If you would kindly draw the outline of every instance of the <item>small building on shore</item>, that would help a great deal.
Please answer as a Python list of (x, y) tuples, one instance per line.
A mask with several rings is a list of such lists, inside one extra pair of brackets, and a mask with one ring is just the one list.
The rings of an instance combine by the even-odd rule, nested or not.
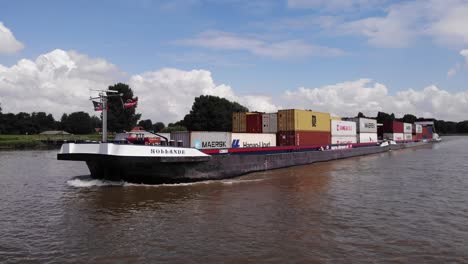
[(47, 135), (45, 136), (50, 135), (72, 135), (72, 134), (62, 130), (52, 130), (48, 131), (45, 131), (39, 134), (42, 135)]

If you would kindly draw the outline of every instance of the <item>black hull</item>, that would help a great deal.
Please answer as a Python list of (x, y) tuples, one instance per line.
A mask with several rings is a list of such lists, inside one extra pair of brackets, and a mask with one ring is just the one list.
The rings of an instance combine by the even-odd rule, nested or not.
[(320, 162), (374, 154), (395, 150), (423, 145), (428, 143), (415, 143), (392, 145), (384, 147), (374, 146), (337, 150), (290, 152), (271, 154), (237, 154), (215, 155), (210, 158), (169, 160), (163, 158), (116, 156), (93, 154), (58, 154), (58, 159), (65, 160), (79, 160), (87, 162), (92, 178), (152, 184), (192, 182), (206, 180), (218, 180), (230, 178), (253, 172), (269, 170)]
[(150, 184), (190, 182), (206, 180), (217, 180), (235, 177), (252, 172), (269, 170), (300, 165), (310, 164), (316, 162), (320, 162), (379, 153), (388, 151), (391, 147), (383, 147), (374, 146), (349, 149), (320, 151), (289, 152), (285, 153), (269, 154), (227, 155), (215, 155), (207, 161), (199, 161), (193, 160), (189, 161), (169, 162), (163, 162), (154, 158), (99, 155), (86, 155), (80, 154), (80, 157), (70, 154), (59, 154), (59, 159), (78, 160), (86, 161), (92, 177), (100, 179), (116, 180), (120, 180), (137, 183), (146, 183)]

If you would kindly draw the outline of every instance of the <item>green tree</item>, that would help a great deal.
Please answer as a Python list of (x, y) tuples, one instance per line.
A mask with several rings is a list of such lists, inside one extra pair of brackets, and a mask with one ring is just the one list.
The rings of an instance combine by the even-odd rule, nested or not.
[(52, 115), (53, 114), (47, 114), (44, 112), (33, 112), (31, 115), (31, 119), (33, 124), (35, 128), (38, 132), (42, 132), (48, 130), (52, 130), (56, 129), (55, 125), (55, 121)]
[(361, 112), (359, 112), (357, 116), (359, 118), (366, 118), (366, 116)]
[(377, 122), (379, 123), (383, 123), (389, 121), (394, 121), (395, 119), (395, 117), (393, 113), (390, 115), (384, 112), (378, 112), (377, 117)]
[(36, 128), (34, 126), (32, 121), (31, 116), (29, 113), (21, 112), (17, 114), (16, 113), (16, 117), (14, 121), (14, 129), (15, 133), (24, 134), (33, 134), (38, 132)]
[(141, 120), (138, 122), (138, 126), (140, 126), (144, 128), (145, 130), (149, 131), (153, 129), (153, 125), (151, 120), (149, 119), (145, 120)]
[(5, 123), (2, 112), (1, 103), (0, 104), (0, 134), (6, 133), (5, 132)]
[(6, 113), (1, 115), (2, 119), (0, 123), (0, 126), (2, 130), (2, 133), (7, 134), (17, 134), (20, 132), (15, 130), (16, 115), (15, 115), (12, 113)]
[(99, 128), (103, 127), (102, 126), (102, 124), (101, 119), (94, 115), (91, 118), (91, 125), (94, 129)]
[(223, 98), (207, 95), (203, 95), (194, 99), (195, 101), (189, 114), (184, 117), (182, 123), (188, 130), (195, 131), (232, 131), (232, 112), (248, 112), (248, 109), (236, 102), (231, 102)]
[(70, 131), (70, 127), (68, 121), (67, 122), (68, 118), (68, 115), (65, 113), (64, 113), (61, 118), (60, 121), (60, 125), (57, 127), (61, 130), (65, 130), (64, 131), (68, 132)]
[(80, 111), (81, 112), (76, 112), (72, 113), (69, 115), (64, 114), (62, 117), (62, 122), (63, 126), (66, 130), (68, 132), (75, 134), (87, 134), (92, 133), (94, 129), (90, 115), (87, 113)]
[(160, 122), (155, 122), (157, 123), (153, 124), (152, 130), (153, 128), (154, 132), (158, 132), (162, 131), (165, 127), (164, 123)]
[[(140, 118), (141, 114), (135, 114), (135, 108), (124, 109), (122, 103), (129, 99), (133, 99), (134, 95), (132, 90), (127, 84), (119, 83), (112, 86), (109, 86), (109, 90), (114, 90), (119, 93), (123, 94), (122, 97), (116, 96), (109, 97), (108, 120), (108, 131), (120, 132), (126, 130), (131, 130), (137, 123)], [(111, 95), (111, 93), (108, 94)]]
[(457, 131), (457, 133), (468, 133), (468, 121), (463, 121), (458, 123), (457, 123), (456, 127)]
[(409, 123), (414, 123), (417, 119), (417, 117), (411, 114), (405, 114), (401, 120), (402, 122)]
[(183, 126), (179, 125), (174, 125), (166, 127), (159, 131), (159, 132), (164, 133), (168, 133), (176, 131), (187, 131), (187, 128)]

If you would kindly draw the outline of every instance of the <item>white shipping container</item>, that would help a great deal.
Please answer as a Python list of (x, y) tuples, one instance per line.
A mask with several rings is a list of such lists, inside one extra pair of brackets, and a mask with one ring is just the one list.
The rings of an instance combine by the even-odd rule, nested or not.
[(347, 120), (356, 122), (357, 126), (357, 132), (360, 133), (377, 133), (377, 122), (375, 119), (363, 118), (349, 118), (351, 119), (347, 119)]
[(413, 129), (413, 125), (410, 123), (403, 123), (403, 133), (411, 134)]
[(190, 134), (190, 147), (201, 149), (213, 149), (230, 148), (231, 140), (231, 132), (218, 132), (196, 131), (191, 131)]
[(335, 136), (352, 136), (356, 137), (356, 123), (353, 121), (351, 121), (331, 120), (331, 133), (332, 137)]
[(190, 147), (200, 149), (208, 149), (225, 148), (229, 148), (231, 143), (231, 132), (218, 132), (196, 131), (191, 132), (187, 131), (179, 131), (177, 132), (172, 132), (170, 136), (176, 145), (181, 141), (183, 147)]
[(235, 148), (253, 148), (272, 147), (276, 147), (276, 134), (270, 133), (265, 133), (261, 134), (257, 133), (232, 133), (232, 141), (230, 147)]
[(352, 144), (357, 143), (357, 139), (356, 136), (332, 136), (331, 139), (331, 144)]
[(412, 140), (412, 134), (411, 133), (409, 134), (405, 133), (404, 136), (404, 140)]
[(416, 124), (414, 124), (414, 132), (417, 134), (421, 134), (422, 132), (422, 125)]
[(277, 133), (277, 113), (269, 113), (265, 114), (262, 114), (262, 132), (265, 133)]
[(400, 141), (400, 140), (404, 140), (404, 134), (402, 133), (384, 133), (383, 136), (384, 139), (388, 139)]
[(359, 136), (359, 143), (374, 143), (378, 142), (378, 137), (377, 133), (360, 133)]
[(182, 147), (190, 147), (190, 132), (186, 131), (178, 131), (176, 132), (171, 132), (170, 137), (175, 143), (177, 146), (179, 141), (182, 142)]

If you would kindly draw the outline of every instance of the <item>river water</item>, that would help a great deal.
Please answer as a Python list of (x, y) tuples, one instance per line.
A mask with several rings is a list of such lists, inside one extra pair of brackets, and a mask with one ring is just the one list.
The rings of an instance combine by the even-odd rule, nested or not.
[(236, 179), (188, 184), (151, 186), (91, 180), (84, 162), (56, 161), (56, 151), (16, 151), (0, 152), (0, 263), (134, 263), (139, 262), (162, 263), (254, 263), (263, 262), (288, 263), (468, 263), (468, 137), (446, 137), (443, 142), (438, 144), (374, 155), (251, 174)]

